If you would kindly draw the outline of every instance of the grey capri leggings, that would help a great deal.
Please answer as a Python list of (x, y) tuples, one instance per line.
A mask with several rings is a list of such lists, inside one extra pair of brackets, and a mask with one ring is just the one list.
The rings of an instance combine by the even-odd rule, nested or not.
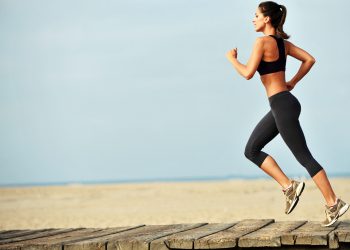
[(262, 148), (275, 137), (280, 133), (282, 138), (292, 152), (295, 157), (300, 164), (305, 167), (311, 177), (324, 168), (315, 160), (309, 150), (301, 127), (298, 119), (301, 111), (301, 106), (297, 98), (287, 90), (285, 90), (269, 97), (269, 102), (271, 109), (259, 122), (254, 129), (246, 145), (244, 155), (260, 168), (263, 162), (268, 155), (268, 154), (262, 151)]

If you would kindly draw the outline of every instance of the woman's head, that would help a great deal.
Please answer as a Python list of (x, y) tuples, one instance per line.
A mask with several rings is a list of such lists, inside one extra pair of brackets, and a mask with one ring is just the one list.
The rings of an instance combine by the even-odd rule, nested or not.
[(258, 6), (256, 16), (254, 20), (255, 26), (256, 24), (256, 30), (261, 32), (264, 27), (265, 24), (266, 26), (269, 22), (273, 28), (274, 27), (276, 30), (277, 35), (280, 36), (285, 39), (288, 39), (290, 36), (286, 34), (283, 30), (283, 25), (285, 21), (287, 13), (287, 9), (284, 5), (280, 5), (272, 1), (264, 1), (266, 2), (261, 2)]

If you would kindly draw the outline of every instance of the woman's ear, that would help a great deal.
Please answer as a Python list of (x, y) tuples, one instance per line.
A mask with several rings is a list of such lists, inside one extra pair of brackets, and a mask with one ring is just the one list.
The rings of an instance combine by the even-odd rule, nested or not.
[(264, 22), (267, 23), (270, 21), (270, 17), (269, 16), (265, 16), (267, 17), (264, 17)]

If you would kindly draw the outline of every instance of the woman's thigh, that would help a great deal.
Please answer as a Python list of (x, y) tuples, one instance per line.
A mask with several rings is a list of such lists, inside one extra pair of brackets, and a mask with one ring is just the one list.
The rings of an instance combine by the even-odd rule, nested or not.
[(272, 113), (274, 117), (277, 128), (282, 138), (294, 155), (298, 155), (300, 153), (309, 153), (309, 150), (307, 146), (305, 137), (299, 121), (299, 118), (301, 110), (301, 106), (298, 100), (293, 96), (287, 96), (289, 97), (284, 97), (284, 99), (274, 103), (274, 105), (272, 108)]
[(275, 137), (277, 136), (279, 132), (275, 122), (275, 119), (273, 115), (271, 109), (258, 123), (253, 130), (248, 140), (246, 147), (246, 149), (248, 148), (256, 150), (260, 150)]
[(297, 156), (300, 154), (311, 154), (307, 146), (306, 140), (301, 126), (298, 118), (294, 116), (295, 117), (285, 118), (279, 118), (278, 115), (275, 118), (277, 127), (279, 131), (282, 138), (294, 155)]

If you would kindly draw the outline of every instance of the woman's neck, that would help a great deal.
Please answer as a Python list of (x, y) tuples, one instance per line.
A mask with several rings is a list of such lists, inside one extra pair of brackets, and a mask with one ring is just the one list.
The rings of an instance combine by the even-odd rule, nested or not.
[(265, 29), (261, 32), (265, 33), (263, 34), (267, 36), (270, 35), (275, 35), (276, 37), (276, 29), (274, 27), (270, 26), (265, 26)]

